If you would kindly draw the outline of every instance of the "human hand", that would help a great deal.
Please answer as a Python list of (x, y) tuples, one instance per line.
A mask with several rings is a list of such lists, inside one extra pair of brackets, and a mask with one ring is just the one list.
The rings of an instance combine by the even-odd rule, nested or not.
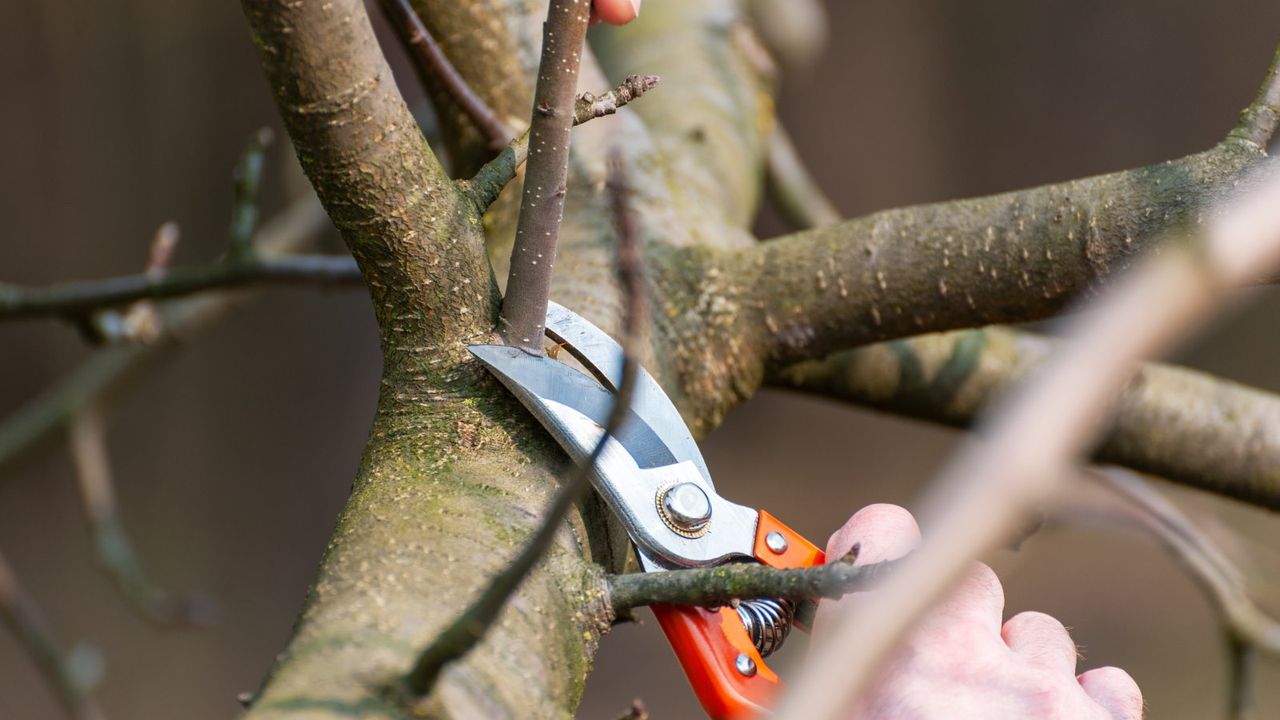
[(638, 15), (642, 0), (594, 0), (591, 13), (591, 18), (593, 23), (598, 21), (614, 25), (622, 25), (634, 20)]
[[(1140, 689), (1125, 671), (1112, 667), (1097, 668), (1076, 676), (1077, 649), (1064, 626), (1054, 618), (1039, 612), (1022, 612), (1001, 625), (1004, 602), (1003, 587), (993, 571), (984, 564), (977, 564), (948, 598), (927, 616), (885, 671), (874, 690), (852, 716), (861, 720), (987, 720), (992, 719), (1141, 720), (1143, 705)], [(859, 547), (855, 564), (867, 564), (901, 557), (920, 543), (920, 532), (911, 514), (896, 505), (871, 505), (858, 512), (828, 540), (827, 557), (833, 560), (846, 556), (856, 543)], [(820, 625), (839, 607), (858, 604), (863, 593), (854, 593), (838, 601), (823, 601), (815, 623)]]

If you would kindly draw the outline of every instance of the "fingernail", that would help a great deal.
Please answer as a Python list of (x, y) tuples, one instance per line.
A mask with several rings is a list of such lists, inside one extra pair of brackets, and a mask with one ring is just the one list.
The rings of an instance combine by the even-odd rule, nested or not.
[(636, 16), (639, 14), (642, 0), (630, 0), (633, 9)]

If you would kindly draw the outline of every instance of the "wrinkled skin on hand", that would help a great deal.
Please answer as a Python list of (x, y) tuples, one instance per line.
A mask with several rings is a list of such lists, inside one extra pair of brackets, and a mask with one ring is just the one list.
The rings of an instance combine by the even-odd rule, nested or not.
[[(1022, 612), (1001, 625), (1005, 598), (1000, 582), (991, 568), (978, 563), (952, 594), (926, 618), (882, 676), (867, 700), (849, 717), (863, 720), (989, 720), (994, 719), (1141, 720), (1144, 705), (1139, 687), (1125, 671), (1112, 667), (1097, 668), (1076, 676), (1077, 649), (1065, 627), (1058, 620), (1039, 612)], [(856, 513), (828, 542), (827, 557), (837, 561), (858, 544), (857, 565), (901, 557), (920, 543), (920, 531), (908, 511), (893, 505), (871, 505)], [(816, 623), (820, 626), (839, 607), (858, 604), (863, 593), (855, 593), (839, 601), (823, 601)]]

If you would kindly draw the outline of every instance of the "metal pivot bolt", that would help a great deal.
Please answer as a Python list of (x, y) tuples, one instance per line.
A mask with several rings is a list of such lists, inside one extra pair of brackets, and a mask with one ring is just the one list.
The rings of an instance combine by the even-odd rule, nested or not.
[(743, 677), (753, 677), (757, 671), (757, 666), (753, 659), (744, 653), (739, 653), (735, 660), (735, 668)]
[(765, 538), (766, 546), (774, 553), (780, 555), (786, 552), (788, 548), (788, 543), (785, 537), (779, 531), (770, 531)]
[(657, 504), (659, 513), (663, 520), (671, 530), (685, 537), (694, 538), (699, 537), (707, 532), (712, 512), (711, 503), (706, 493), (697, 485), (690, 481), (674, 484), (659, 491)]

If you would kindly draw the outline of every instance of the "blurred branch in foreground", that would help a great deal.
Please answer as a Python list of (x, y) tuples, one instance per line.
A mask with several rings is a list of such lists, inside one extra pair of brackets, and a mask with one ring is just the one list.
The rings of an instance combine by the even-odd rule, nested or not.
[(1194, 235), (1166, 240), (1159, 255), (1150, 257), (1083, 313), (1072, 318), (1069, 338), (1018, 390), (991, 410), (986, 433), (971, 439), (938, 478), (917, 514), (928, 534), (920, 550), (854, 615), (841, 613), (826, 642), (817, 646), (779, 711), (782, 718), (829, 718), (847, 710), (868, 689), (876, 671), (904, 634), (962, 574), (972, 560), (999, 546), (1024, 522), (1026, 515), (1052, 499), (1065, 482), (1069, 467), (1096, 439), (1099, 424), (1143, 357), (1164, 351), (1208, 318), (1227, 290), (1253, 281), (1274, 266), (1280, 250), (1280, 182), (1273, 172)]

